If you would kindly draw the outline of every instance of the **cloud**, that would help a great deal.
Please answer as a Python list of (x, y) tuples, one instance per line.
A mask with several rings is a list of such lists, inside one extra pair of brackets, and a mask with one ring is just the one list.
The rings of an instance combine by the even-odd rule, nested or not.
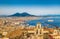
[(21, 12), (27, 12), (31, 14), (38, 15), (42, 15), (55, 14), (60, 14), (60, 7), (58, 6), (48, 6), (50, 7), (46, 6), (42, 7), (43, 6), (7, 6), (3, 7), (0, 7), (0, 15), (3, 15), (1, 14), (5, 15), (4, 14), (7, 15), (13, 14), (17, 12), (23, 13)]

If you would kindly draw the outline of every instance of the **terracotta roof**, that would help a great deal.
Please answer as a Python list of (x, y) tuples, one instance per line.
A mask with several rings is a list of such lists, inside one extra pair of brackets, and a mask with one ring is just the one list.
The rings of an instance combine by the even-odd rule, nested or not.
[(44, 28), (44, 31), (48, 31), (53, 32), (55, 30), (51, 28)]

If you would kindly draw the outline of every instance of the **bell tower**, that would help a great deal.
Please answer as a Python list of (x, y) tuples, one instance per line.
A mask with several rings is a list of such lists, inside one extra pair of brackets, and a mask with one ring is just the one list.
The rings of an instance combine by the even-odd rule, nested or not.
[(36, 35), (41, 35), (42, 33), (42, 28), (41, 23), (37, 23), (36, 27), (35, 31), (36, 29)]
[(42, 28), (41, 23), (37, 23), (37, 29), (41, 29)]
[[(35, 33), (36, 37), (39, 39), (41, 39), (39, 38), (43, 39), (43, 32), (42, 34), (43, 30), (41, 25), (42, 24), (38, 22), (36, 26)], [(40, 38), (40, 36), (41, 36), (41, 37)]]

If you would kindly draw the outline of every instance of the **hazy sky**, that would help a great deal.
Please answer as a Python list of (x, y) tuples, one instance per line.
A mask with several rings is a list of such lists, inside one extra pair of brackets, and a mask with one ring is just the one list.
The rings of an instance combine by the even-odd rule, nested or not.
[(5, 15), (9, 14), (7, 15), (13, 14), (17, 12), (22, 13), (22, 12), (26, 12), (30, 14), (39, 15), (43, 15), (56, 14), (60, 14), (60, 1), (58, 0), (0, 0), (0, 15)]

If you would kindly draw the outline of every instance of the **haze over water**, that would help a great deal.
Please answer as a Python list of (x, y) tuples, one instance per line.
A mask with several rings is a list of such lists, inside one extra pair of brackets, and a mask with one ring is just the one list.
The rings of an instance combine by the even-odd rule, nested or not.
[[(43, 26), (47, 26), (52, 28), (55, 27), (60, 27), (60, 17), (53, 17), (47, 18), (49, 17), (43, 17), (43, 18), (35, 20), (28, 21), (26, 22), (30, 25), (36, 26), (36, 25), (39, 21), (42, 25)], [(49, 20), (54, 20), (52, 21), (47, 21)]]

